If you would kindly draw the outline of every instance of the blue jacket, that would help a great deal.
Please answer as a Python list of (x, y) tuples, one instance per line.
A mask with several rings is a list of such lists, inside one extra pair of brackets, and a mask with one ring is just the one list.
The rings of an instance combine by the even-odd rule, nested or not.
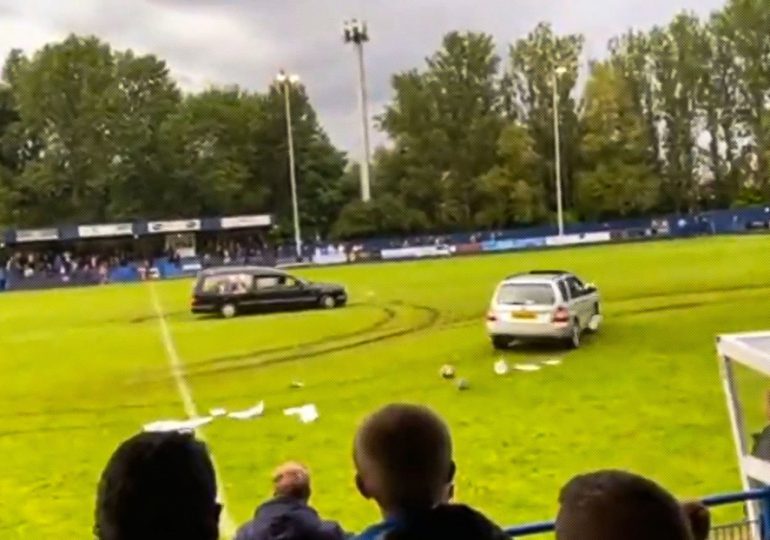
[(265, 503), (258, 507), (252, 520), (241, 527), (236, 536), (235, 540), (343, 540), (347, 536), (336, 522), (321, 520), (317, 512), (303, 501), (294, 498), (284, 497), (278, 497)]
[(354, 540), (385, 540), (389, 538), (397, 540), (509, 540), (504, 531), (479, 512), (467, 506), (458, 504), (442, 504), (431, 510), (415, 514), (408, 518), (388, 519), (365, 530)]

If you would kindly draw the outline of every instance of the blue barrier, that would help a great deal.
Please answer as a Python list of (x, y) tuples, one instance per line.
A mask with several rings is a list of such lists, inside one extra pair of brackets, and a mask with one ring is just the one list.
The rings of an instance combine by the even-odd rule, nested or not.
[[(720, 494), (703, 498), (700, 502), (709, 507), (714, 507), (750, 501), (758, 501), (762, 507), (760, 521), (763, 540), (770, 537), (770, 497), (770, 487), (743, 492)], [(747, 519), (739, 522), (722, 525), (712, 525), (712, 538), (733, 538), (743, 540), (750, 540), (751, 536), (746, 534), (750, 532), (751, 523)], [(513, 539), (552, 532), (555, 528), (555, 521), (545, 521), (506, 528), (506, 533)]]

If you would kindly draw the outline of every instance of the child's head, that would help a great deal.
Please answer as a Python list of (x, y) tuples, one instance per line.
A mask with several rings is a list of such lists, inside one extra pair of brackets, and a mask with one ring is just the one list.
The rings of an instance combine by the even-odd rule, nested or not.
[(364, 497), (374, 499), (385, 514), (398, 514), (427, 509), (445, 501), (454, 475), (451, 438), (447, 427), (439, 417), (425, 407), (405, 404), (392, 404), (381, 409), (370, 416), (358, 430), (354, 443), (354, 459), (357, 471), (356, 480), (359, 490)]
[(703, 521), (701, 507), (683, 508), (671, 494), (651, 480), (626, 472), (609, 470), (582, 475), (573, 479), (562, 489), (556, 528), (556, 540), (581, 540), (589, 538), (593, 540), (692, 540), (700, 537), (693, 534), (693, 528), (701, 535), (703, 526), (708, 527), (708, 523)]

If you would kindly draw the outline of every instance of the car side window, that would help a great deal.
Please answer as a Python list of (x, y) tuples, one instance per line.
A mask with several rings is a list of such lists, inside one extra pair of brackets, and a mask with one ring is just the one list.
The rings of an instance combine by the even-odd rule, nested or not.
[(570, 293), (571, 299), (579, 298), (585, 294), (584, 287), (581, 281), (573, 277), (567, 278), (567, 283)]
[(570, 295), (568, 289), (568, 288), (564, 280), (562, 280), (558, 282), (558, 287), (563, 301), (567, 301), (570, 299)]
[(255, 280), (255, 287), (257, 290), (261, 290), (274, 288), (279, 286), (279, 278), (276, 276), (258, 276)]

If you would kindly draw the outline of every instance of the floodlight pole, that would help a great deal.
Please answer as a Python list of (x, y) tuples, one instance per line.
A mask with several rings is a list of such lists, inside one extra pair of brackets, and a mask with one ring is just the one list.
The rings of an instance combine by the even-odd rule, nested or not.
[(282, 70), (276, 77), (276, 80), (280, 85), (284, 95), (287, 136), (289, 159), (289, 172), (292, 204), (294, 235), (296, 254), (298, 260), (302, 259), (302, 244), (298, 206), (296, 174), (293, 134), (291, 115), (290, 90), (293, 83), (298, 81), (298, 77), (294, 75), (287, 76)]
[(561, 166), (560, 135), (559, 120), (559, 105), (558, 82), (558, 77), (566, 72), (566, 68), (560, 67), (553, 71), (552, 87), (553, 93), (553, 126), (554, 136), (555, 170), (556, 195), (557, 211), (558, 235), (561, 238), (564, 234), (563, 196), (562, 191)]
[(357, 53), (359, 82), (358, 96), (359, 100), (359, 106), (362, 122), (363, 154), (361, 161), (360, 168), (361, 198), (365, 202), (371, 200), (370, 165), (370, 150), (369, 127), (368, 101), (363, 44), (369, 40), (367, 25), (364, 21), (353, 20), (345, 22), (343, 35), (345, 43), (353, 43)]

